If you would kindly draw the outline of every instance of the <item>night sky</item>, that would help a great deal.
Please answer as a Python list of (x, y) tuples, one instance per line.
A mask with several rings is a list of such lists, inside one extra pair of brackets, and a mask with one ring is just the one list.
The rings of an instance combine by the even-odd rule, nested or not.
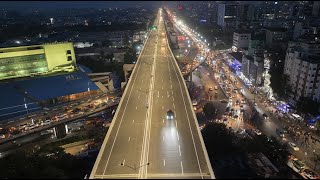
[[(116, 8), (114, 7), (122, 8), (140, 6), (146, 7), (159, 6), (164, 2), (162, 1), (0, 1), (0, 8), (10, 9), (21, 10), (25, 10), (37, 8), (46, 8), (50, 9), (63, 8)], [(167, 2), (168, 5), (174, 3), (172, 2)]]

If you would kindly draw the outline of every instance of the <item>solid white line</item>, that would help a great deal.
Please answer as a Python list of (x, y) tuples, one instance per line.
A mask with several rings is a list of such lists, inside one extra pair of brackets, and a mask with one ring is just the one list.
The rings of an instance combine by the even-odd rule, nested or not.
[(129, 135), (128, 142), (130, 141), (130, 137)]
[(181, 153), (180, 144), (179, 146), (179, 153), (181, 157)]
[(181, 162), (181, 166), (182, 174), (184, 174), (183, 169), (182, 160)]
[[(121, 119), (118, 127), (116, 133), (115, 137), (113, 141), (109, 155), (105, 166), (103, 174), (105, 174), (105, 172), (107, 168), (110, 157), (112, 153), (115, 142), (117, 138), (117, 136), (119, 132), (123, 119), (123, 117), (125, 113), (123, 113), (122, 114)], [(133, 84), (131, 88), (130, 93), (129, 93), (127, 101), (124, 108), (124, 112), (125, 112), (129, 100), (135, 83), (135, 81), (137, 77), (137, 73), (139, 73), (139, 70), (141, 66), (141, 62), (140, 62), (137, 68), (138, 68), (136, 72), (136, 74), (132, 73), (132, 77), (134, 74), (135, 76), (133, 80)], [(99, 153), (98, 157), (98, 159), (100, 154), (100, 158), (101, 158), (100, 151)], [(125, 92), (125, 94), (127, 90), (126, 88)], [(95, 170), (97, 169), (94, 166)], [(130, 80), (129, 80), (130, 82), (132, 81)], [(138, 58), (139, 60), (139, 57)], [(110, 137), (110, 134), (109, 135)]]
[(165, 167), (165, 160), (163, 160), (163, 163)]
[(179, 135), (177, 130), (177, 138), (179, 142)]
[[(198, 155), (197, 150), (195, 144), (194, 137), (191, 127), (188, 113), (186, 113), (188, 121), (189, 127), (189, 128), (191, 135), (192, 139), (195, 152), (197, 159), (198, 166), (199, 168), (200, 174), (202, 174), (202, 172), (200, 164)], [(181, 83), (185, 83), (184, 82), (180, 82), (180, 79), (179, 79), (177, 71), (172, 61), (170, 61), (175, 72), (175, 74), (178, 80), (180, 88), (182, 98), (184, 103), (185, 111), (186, 112), (188, 112), (186, 106), (185, 98), (184, 98), (183, 94), (182, 87)], [(203, 177), (202, 178), (203, 180)]]

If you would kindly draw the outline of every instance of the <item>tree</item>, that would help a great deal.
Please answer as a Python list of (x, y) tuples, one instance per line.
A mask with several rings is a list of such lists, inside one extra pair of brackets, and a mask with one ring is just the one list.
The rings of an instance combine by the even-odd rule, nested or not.
[(134, 49), (131, 47), (129, 47), (124, 56), (124, 60), (123, 60), (125, 64), (133, 64), (137, 59), (136, 53)]
[(222, 154), (226, 154), (231, 153), (236, 151), (232, 144), (233, 134), (230, 134), (225, 124), (219, 123), (211, 123), (206, 125), (206, 126), (202, 131), (202, 133), (207, 150), (212, 159), (216, 159), (212, 156), (218, 156)]
[(112, 44), (110, 40), (109, 39), (105, 39), (107, 40), (102, 41), (102, 46), (106, 47), (110, 47)]
[(208, 104), (207, 102), (203, 108), (203, 111), (205, 114), (208, 120), (209, 119), (215, 119), (218, 113), (218, 109), (214, 106), (213, 102), (208, 102)]
[(320, 104), (309, 97), (300, 97), (300, 98), (296, 105), (298, 111), (303, 113), (306, 114), (311, 113), (309, 114), (316, 115), (318, 113), (318, 109)]

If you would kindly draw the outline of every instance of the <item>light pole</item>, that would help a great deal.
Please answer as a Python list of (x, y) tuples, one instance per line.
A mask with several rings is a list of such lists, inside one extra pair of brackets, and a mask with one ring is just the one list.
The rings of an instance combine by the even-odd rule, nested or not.
[[(146, 95), (150, 92), (155, 91), (153, 90), (149, 90), (143, 91), (145, 90), (139, 90), (138, 88), (138, 92), (139, 91), (146, 93)], [(150, 107), (149, 106), (148, 101), (146, 104), (146, 108)]]
[(136, 171), (136, 170), (141, 168), (141, 167), (150, 165), (149, 161), (148, 163), (140, 166), (139, 167), (135, 167), (135, 164), (134, 167), (127, 165), (123, 164), (125, 163), (120, 163), (121, 166), (125, 166), (132, 169)]

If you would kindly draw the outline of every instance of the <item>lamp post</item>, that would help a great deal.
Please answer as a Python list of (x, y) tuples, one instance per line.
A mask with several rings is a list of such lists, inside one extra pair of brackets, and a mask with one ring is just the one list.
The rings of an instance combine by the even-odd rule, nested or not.
[(141, 168), (142, 167), (150, 165), (149, 161), (147, 164), (142, 165), (138, 167), (135, 167), (135, 164), (134, 167), (127, 165), (123, 164), (125, 163), (120, 163), (121, 166), (125, 166), (132, 169), (136, 171), (137, 170)]

